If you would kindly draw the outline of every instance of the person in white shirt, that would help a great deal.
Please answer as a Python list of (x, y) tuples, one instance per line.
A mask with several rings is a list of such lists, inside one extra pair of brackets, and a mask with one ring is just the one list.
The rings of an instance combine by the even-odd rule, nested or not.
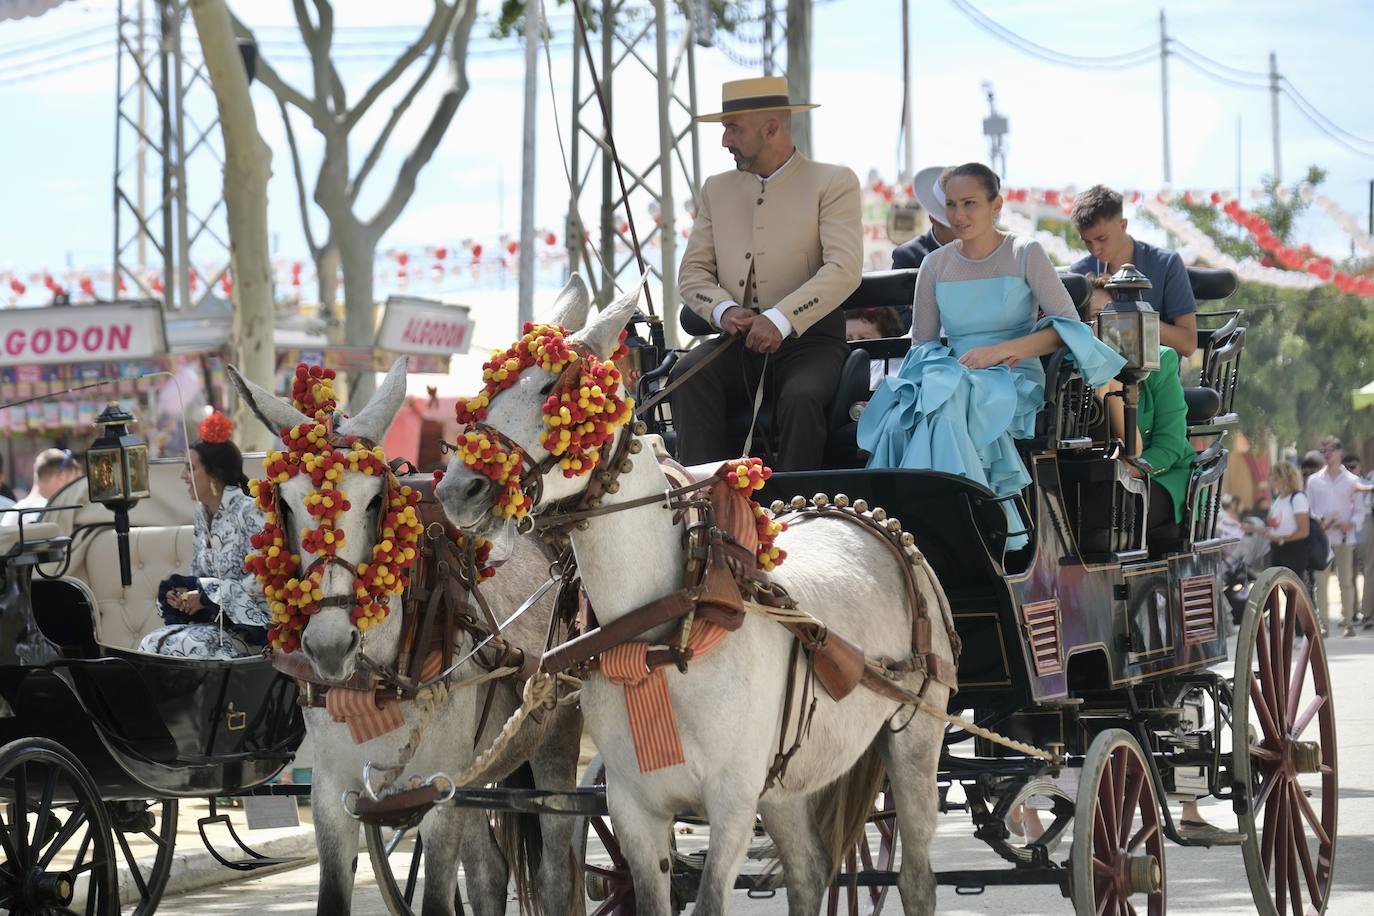
[[(34, 462), (33, 486), (29, 493), (4, 512), (0, 525), (19, 527), (21, 515), (20, 510), (46, 507), (49, 500), (69, 483), (83, 476), (84, 472), (80, 463), (70, 450), (50, 448), (39, 453)], [(31, 512), (23, 515), (29, 521), (41, 518), (41, 514)]]
[(1343, 636), (1354, 636), (1353, 624), (1359, 601), (1354, 572), (1354, 554), (1357, 530), (1362, 521), (1361, 483), (1356, 476), (1344, 468), (1342, 443), (1335, 436), (1329, 436), (1322, 441), (1320, 450), (1327, 467), (1308, 478), (1306, 490), (1314, 523), (1319, 524), (1325, 529), (1334, 559), (1331, 570), (1316, 572), (1314, 597), (1319, 618), (1328, 619), (1328, 589), (1330, 576), (1334, 571), (1339, 581)]

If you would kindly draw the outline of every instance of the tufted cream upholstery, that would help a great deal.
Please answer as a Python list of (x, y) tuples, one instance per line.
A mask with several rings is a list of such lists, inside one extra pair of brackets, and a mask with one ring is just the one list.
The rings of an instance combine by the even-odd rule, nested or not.
[[(171, 573), (187, 573), (193, 549), (192, 501), (180, 479), (182, 463), (174, 461), (150, 463), (150, 498), (140, 502), (130, 514), (130, 548), (133, 584), (127, 589), (121, 587), (117, 543), (113, 528), (101, 528), (78, 536), (73, 543), (71, 562), (66, 574), (87, 584), (97, 599), (96, 635), (100, 644), (133, 650), (145, 634), (162, 624), (156, 608), (157, 585)], [(110, 524), (113, 515), (100, 504), (90, 505), (84, 479), (64, 489), (52, 500), (52, 505), (81, 505), (75, 512), (54, 513), (54, 520), (65, 534), (85, 526)], [(257, 460), (246, 457), (245, 468), (258, 468)]]

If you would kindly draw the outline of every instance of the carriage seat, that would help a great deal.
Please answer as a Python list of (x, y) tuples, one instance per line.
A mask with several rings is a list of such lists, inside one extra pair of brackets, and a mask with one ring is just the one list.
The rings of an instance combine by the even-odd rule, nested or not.
[(61, 526), (57, 522), (33, 520), (26, 518), (22, 530), (23, 539), (21, 543), (21, 528), (17, 525), (8, 525), (0, 526), (0, 557), (8, 557), (25, 552), (28, 545), (57, 538), (63, 534)]
[(87, 583), (96, 600), (95, 636), (100, 644), (125, 649), (135, 649), (146, 634), (163, 624), (156, 605), (157, 587), (169, 574), (185, 571), (189, 566), (193, 551), (193, 526), (149, 526), (132, 528), (129, 535), (133, 585), (126, 589), (121, 586), (118, 551), (114, 529), (104, 529), (93, 534), (84, 556), (84, 569), (72, 571), (72, 575)]

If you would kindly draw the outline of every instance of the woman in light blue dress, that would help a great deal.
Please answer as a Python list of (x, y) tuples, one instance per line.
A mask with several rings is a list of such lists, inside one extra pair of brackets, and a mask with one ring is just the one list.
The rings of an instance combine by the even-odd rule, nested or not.
[[(1015, 448), (1015, 440), (1032, 437), (1036, 415), (1044, 403), (1044, 372), (1039, 358), (1067, 345), (1089, 385), (1098, 386), (1114, 377), (1125, 361), (1082, 323), (1048, 256), (1037, 242), (999, 231), (995, 226), (1003, 203), (998, 176), (984, 165), (972, 163), (953, 168), (943, 179), (949, 221), (957, 240), (928, 255), (920, 268), (913, 307), (912, 346), (897, 374), (884, 379), (862, 415), (858, 426), (858, 444), (870, 454), (869, 468), (932, 468), (971, 478), (1003, 497), (1022, 491), (1031, 479)], [(1009, 550), (1025, 544), (1023, 535), (1009, 539)], [(1022, 528), (1008, 504), (1012, 532)], [(948, 343), (940, 341), (942, 327)]]

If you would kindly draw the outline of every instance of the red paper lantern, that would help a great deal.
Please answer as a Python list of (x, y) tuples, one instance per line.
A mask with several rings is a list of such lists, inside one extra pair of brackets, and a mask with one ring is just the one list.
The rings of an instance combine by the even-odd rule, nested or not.
[(26, 290), (26, 286), (16, 277), (12, 277), (9, 284), (12, 291), (17, 295), (23, 295)]
[(445, 260), (448, 252), (446, 247), (440, 246), (435, 249), (435, 258), (441, 261)]
[(79, 282), (79, 287), (83, 294), (93, 296), (95, 293), (92, 279), (87, 275), (81, 275)]
[(547, 245), (552, 246), (556, 245), (557, 241), (557, 237), (555, 233), (550, 232), (545, 236), (545, 241)]
[(402, 251), (397, 254), (396, 258), (398, 263), (401, 267), (405, 267), (408, 263), (409, 259), (408, 253)]
[(506, 247), (509, 254), (514, 255), (516, 254), (519, 248), (519, 243), (515, 241), (509, 241)]
[(1055, 190), (1046, 190), (1043, 196), (1044, 203), (1053, 206), (1058, 205), (1060, 196), (1059, 192)]
[(228, 273), (225, 273), (221, 278), (221, 287), (222, 291), (225, 296), (231, 296), (233, 289), (232, 279)]
[(483, 248), (481, 244), (477, 243), (472, 245), (472, 256), (474, 260), (481, 259)]
[(1218, 192), (1213, 191), (1210, 196), (1210, 200), (1213, 205), (1219, 205), (1222, 201), (1222, 195)]

